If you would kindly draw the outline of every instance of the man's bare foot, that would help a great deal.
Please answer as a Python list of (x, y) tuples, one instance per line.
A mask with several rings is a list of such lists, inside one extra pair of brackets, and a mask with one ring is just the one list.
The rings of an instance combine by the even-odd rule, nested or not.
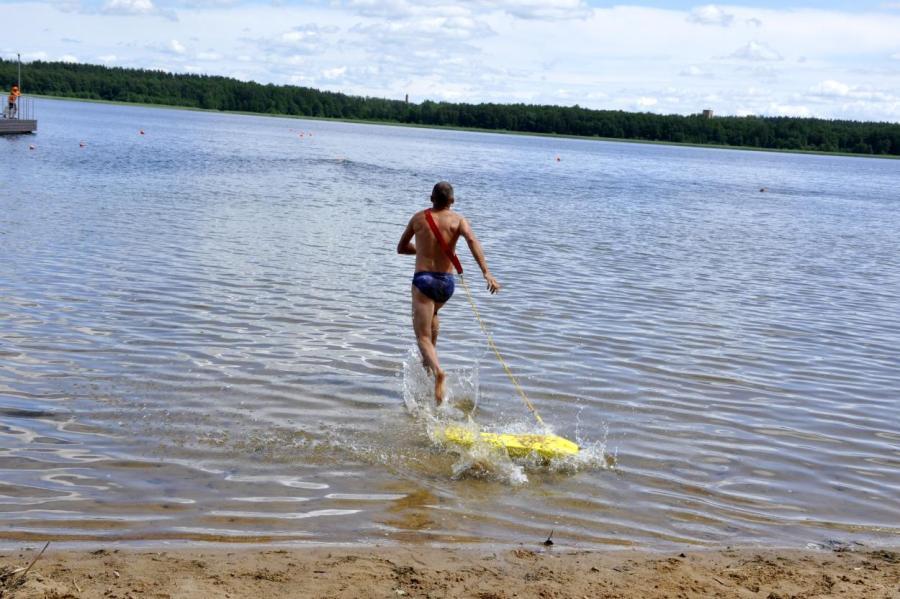
[(444, 391), (445, 373), (441, 370), (437, 370), (435, 373), (435, 400), (437, 405), (440, 405), (443, 401), (444, 395)]

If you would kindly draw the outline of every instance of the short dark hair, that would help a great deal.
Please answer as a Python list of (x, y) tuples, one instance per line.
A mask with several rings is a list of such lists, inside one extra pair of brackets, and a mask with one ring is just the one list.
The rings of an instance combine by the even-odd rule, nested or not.
[(434, 186), (431, 196), (431, 200), (435, 208), (442, 209), (450, 205), (454, 199), (454, 193), (452, 185), (449, 182), (441, 181)]

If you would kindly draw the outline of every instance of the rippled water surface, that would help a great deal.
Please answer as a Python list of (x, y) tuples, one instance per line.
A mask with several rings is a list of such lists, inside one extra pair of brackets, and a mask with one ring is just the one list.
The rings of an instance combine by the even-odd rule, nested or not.
[[(349, 542), (537, 542), (553, 528), (555, 541), (575, 546), (804, 545), (832, 539), (896, 544), (900, 536), (900, 419), (898, 413), (900, 326), (900, 162), (583, 141), (216, 114), (41, 100), (38, 136), (0, 139), (0, 541), (203, 540)], [(583, 460), (565, 464), (521, 464), (449, 451), (432, 443), (425, 377), (413, 356), (409, 301), (412, 260), (394, 253), (401, 230), (440, 178), (455, 183), (459, 210), (470, 218), (504, 291), (492, 298), (473, 277), (476, 300), (500, 347), (548, 424), (585, 447)], [(472, 408), (479, 424), (497, 430), (529, 430), (531, 418), (482, 338), (461, 290), (444, 310), (440, 354), (451, 375), (452, 403)]]

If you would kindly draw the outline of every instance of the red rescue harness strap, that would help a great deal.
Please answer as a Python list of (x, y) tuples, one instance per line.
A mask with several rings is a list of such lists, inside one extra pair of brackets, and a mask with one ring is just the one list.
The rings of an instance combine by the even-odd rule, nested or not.
[(458, 257), (452, 252), (440, 232), (431, 214), (431, 209), (425, 209), (425, 217), (431, 230), (436, 238), (445, 255), (448, 257), (459, 274), (462, 275), (463, 269)]

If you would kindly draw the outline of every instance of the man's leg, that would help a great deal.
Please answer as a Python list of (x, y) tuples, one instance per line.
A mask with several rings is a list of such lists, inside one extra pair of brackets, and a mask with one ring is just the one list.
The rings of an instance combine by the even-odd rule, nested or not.
[(443, 401), (444, 383), (445, 376), (439, 365), (438, 358), (433, 340), (433, 323), (437, 307), (434, 301), (423, 294), (413, 286), (412, 291), (413, 325), (416, 338), (423, 360), (423, 365), (435, 376), (435, 401), (439, 404)]
[(438, 315), (438, 311), (441, 306), (435, 305), (434, 315), (432, 319), (431, 332), (432, 343), (436, 350), (437, 341), (439, 333), (440, 328), (440, 324)]
[[(440, 328), (440, 324), (439, 320), (438, 311), (445, 304), (434, 302), (434, 311), (432, 319), (431, 336), (432, 344), (434, 348), (436, 357), (436, 350), (437, 340)], [(444, 396), (444, 389), (445, 375), (444, 371), (439, 369), (439, 370), (435, 376), (435, 392), (438, 404), (442, 403)]]

